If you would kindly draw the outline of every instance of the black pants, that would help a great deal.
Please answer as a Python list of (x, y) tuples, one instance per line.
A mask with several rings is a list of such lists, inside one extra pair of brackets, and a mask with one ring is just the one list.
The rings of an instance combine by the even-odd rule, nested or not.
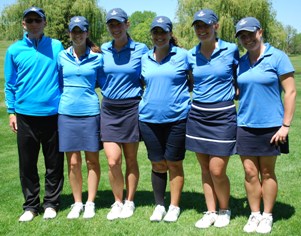
[(58, 142), (57, 115), (53, 116), (37, 117), (17, 114), (17, 122), (18, 128), (17, 135), (17, 139), (19, 158), (19, 163), (20, 179), (25, 201), (23, 205), (23, 210), (30, 210), (36, 213), (39, 211), (40, 205), (40, 199), (39, 195), (40, 191), (40, 185), (37, 165), (40, 148), (41, 145), (44, 158), (45, 167), (46, 171), (45, 176), (45, 192), (43, 202), (43, 208), (51, 207), (57, 209), (59, 205), (59, 199), (63, 186), (64, 178), (63, 174), (64, 162), (64, 155), (58, 151)]

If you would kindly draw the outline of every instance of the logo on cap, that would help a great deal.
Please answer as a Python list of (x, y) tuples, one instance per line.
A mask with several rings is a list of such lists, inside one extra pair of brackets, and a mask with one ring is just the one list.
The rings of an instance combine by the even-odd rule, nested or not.
[(248, 22), (244, 19), (240, 21), (242, 22), (239, 23), (239, 25), (243, 25), (247, 23)]
[(80, 22), (81, 22), (81, 21), (78, 17), (73, 21), (77, 23)]
[(33, 7), (29, 10), (33, 11), (37, 11), (38, 9), (34, 7)]
[(119, 13), (117, 11), (113, 10), (111, 13), (111, 15), (117, 15)]
[(205, 15), (206, 14), (202, 11), (199, 11), (201, 12), (197, 15), (201, 17)]
[(159, 23), (163, 23), (165, 21), (161, 18), (160, 18), (156, 21)]

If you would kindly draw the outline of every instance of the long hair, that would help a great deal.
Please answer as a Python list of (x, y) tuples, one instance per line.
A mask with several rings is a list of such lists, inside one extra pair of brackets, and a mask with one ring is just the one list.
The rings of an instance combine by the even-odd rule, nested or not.
[(90, 50), (96, 53), (101, 53), (101, 49), (93, 42), (88, 38), (86, 40), (86, 45), (92, 49)]
[(180, 47), (182, 46), (179, 46), (177, 38), (173, 35), (172, 36), (169, 42), (170, 43), (174, 45), (175, 46)]

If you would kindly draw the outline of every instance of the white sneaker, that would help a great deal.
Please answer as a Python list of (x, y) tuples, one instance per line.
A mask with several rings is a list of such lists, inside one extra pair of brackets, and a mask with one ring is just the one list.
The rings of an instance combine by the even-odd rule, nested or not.
[(263, 217), (260, 222), (256, 230), (257, 233), (261, 233), (263, 234), (270, 233), (272, 229), (273, 219), (273, 217), (271, 216), (269, 217)]
[(229, 225), (230, 222), (231, 212), (230, 210), (219, 210), (217, 218), (214, 224), (215, 227), (220, 227), (218, 228), (224, 227), (228, 225)]
[(243, 231), (249, 233), (255, 232), (261, 220), (262, 216), (261, 214), (256, 215), (252, 215), (252, 213), (249, 217), (247, 224), (244, 226)]
[(154, 222), (158, 222), (161, 221), (166, 214), (166, 212), (165, 207), (161, 205), (157, 205), (154, 210), (150, 218), (150, 221)]
[(35, 213), (29, 210), (25, 210), (23, 214), (20, 216), (19, 221), (20, 222), (25, 222), (32, 221), (33, 219), (36, 215)]
[(122, 210), (120, 214), (119, 218), (128, 218), (132, 216), (134, 212), (135, 208), (134, 202), (132, 201), (125, 200), (124, 204), (123, 205)]
[(206, 211), (208, 212), (203, 212), (205, 213), (202, 218), (195, 223), (195, 227), (203, 229), (208, 228), (213, 224), (214, 224), (218, 216), (216, 213), (217, 212), (212, 212)]
[(112, 206), (111, 204), (111, 209), (109, 213), (107, 215), (107, 219), (109, 220), (113, 220), (119, 218), (121, 212), (123, 207), (123, 204), (121, 202), (117, 202), (117, 200)]
[(68, 219), (74, 219), (79, 218), (80, 214), (83, 210), (83, 203), (81, 202), (77, 202), (72, 205), (71, 206), (71, 210), (67, 216)]
[(176, 206), (172, 205), (170, 205), (167, 213), (163, 219), (166, 222), (176, 222), (179, 216), (180, 212), (180, 208)]
[(55, 209), (51, 207), (47, 207), (44, 212), (43, 219), (54, 219), (57, 215), (57, 213)]
[(86, 202), (84, 209), (84, 211), (83, 218), (88, 219), (93, 218), (95, 215), (95, 206), (94, 202)]

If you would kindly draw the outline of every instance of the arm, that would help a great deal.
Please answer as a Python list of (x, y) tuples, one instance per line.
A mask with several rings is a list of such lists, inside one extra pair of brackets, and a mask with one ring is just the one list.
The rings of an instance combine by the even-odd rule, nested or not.
[(283, 101), (284, 105), (284, 111), (283, 124), (276, 134), (272, 137), (271, 142), (271, 143), (275, 142), (277, 146), (278, 142), (285, 142), (285, 140), (288, 134), (289, 130), (293, 117), (295, 111), (295, 107), (296, 95), (297, 94), (296, 89), (294, 78), (294, 74), (293, 73), (290, 73), (280, 76), (280, 79), (282, 87), (284, 91), (284, 97)]

